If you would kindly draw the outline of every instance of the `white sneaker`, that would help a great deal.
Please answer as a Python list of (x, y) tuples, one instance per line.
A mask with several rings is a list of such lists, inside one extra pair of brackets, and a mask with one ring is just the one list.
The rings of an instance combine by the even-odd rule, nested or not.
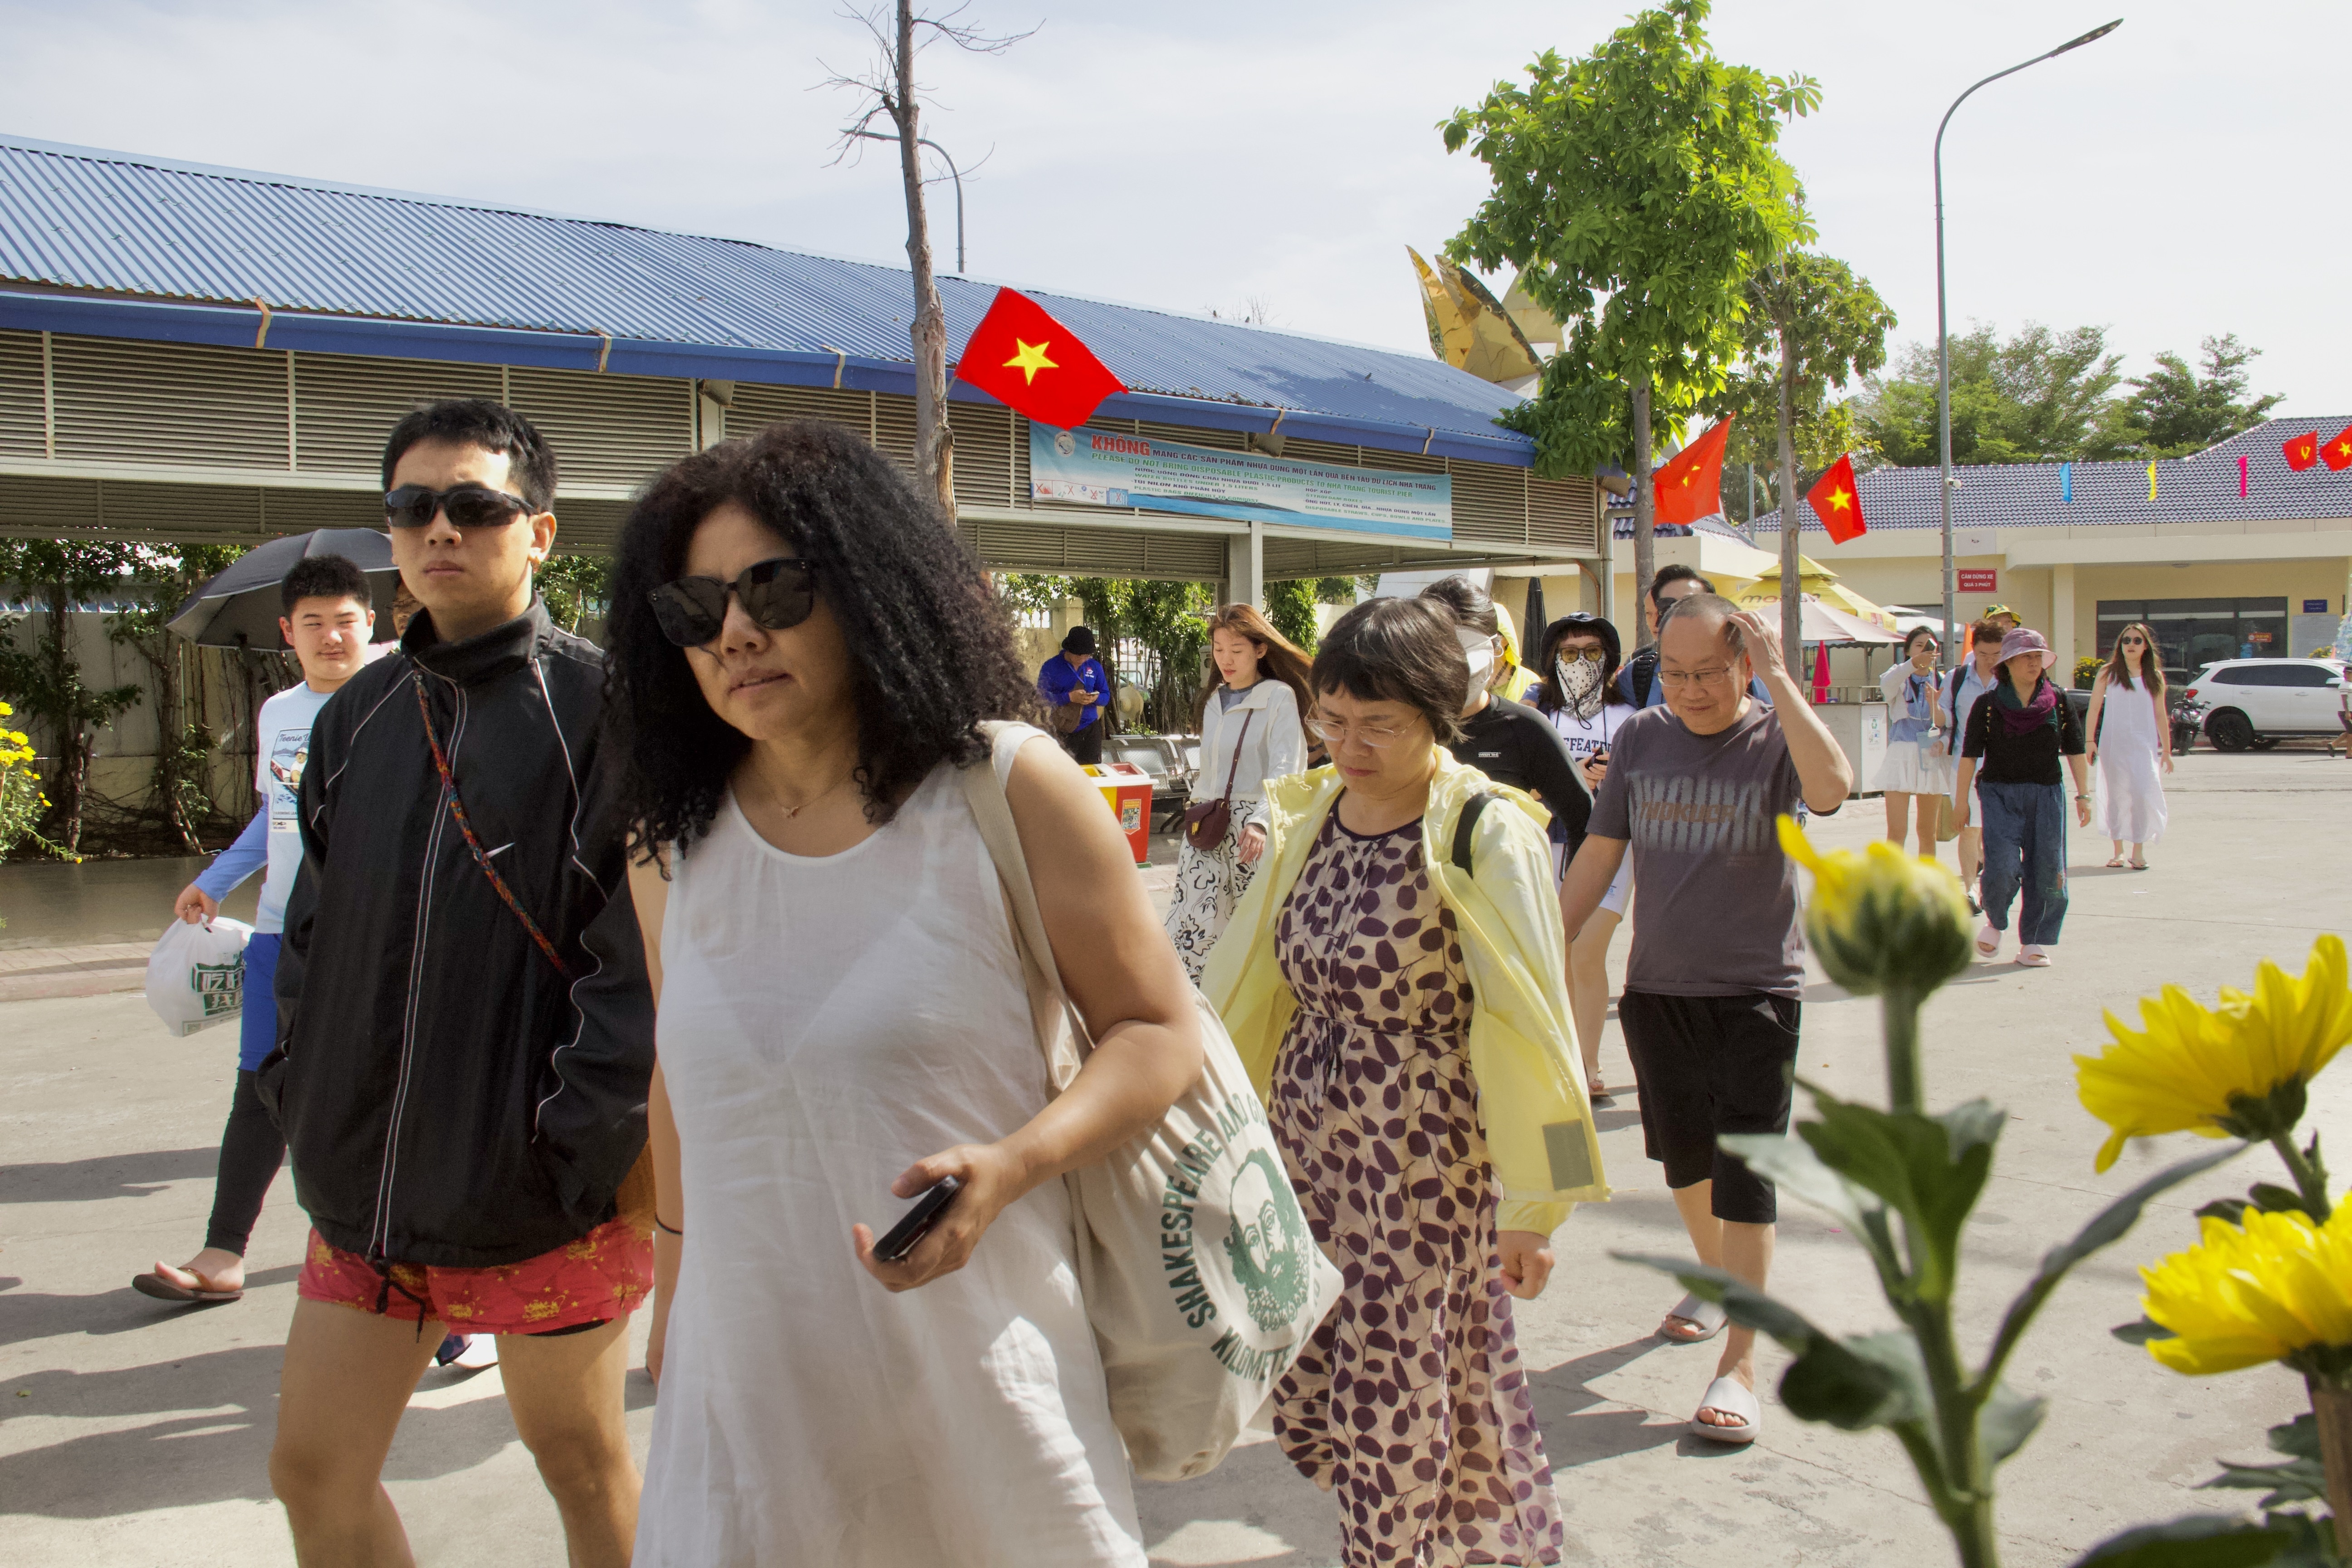
[(491, 1334), (475, 1334), (467, 1337), (466, 1347), (455, 1359), (454, 1365), (477, 1370), (497, 1365), (498, 1361), (497, 1337)]
[(2016, 961), (2020, 966), (2037, 967), (2049, 967), (2053, 961), (2052, 956), (2043, 946), (2037, 944), (2022, 944)]

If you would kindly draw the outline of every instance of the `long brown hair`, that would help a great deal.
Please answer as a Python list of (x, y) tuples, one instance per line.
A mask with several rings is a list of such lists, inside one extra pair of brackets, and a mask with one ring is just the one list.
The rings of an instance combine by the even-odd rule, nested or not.
[[(1275, 679), (1292, 689), (1302, 720), (1312, 710), (1310, 657), (1276, 630), (1255, 605), (1235, 602), (1218, 608), (1207, 621), (1210, 638), (1221, 629), (1244, 637), (1256, 647), (1260, 679)], [(1212, 658), (1208, 678), (1194, 704), (1194, 726), (1197, 731), (1210, 700), (1224, 682)]]
[(2142, 667), (2147, 689), (2158, 702), (2163, 701), (2167, 684), (2161, 664), (2161, 652), (2154, 633), (2146, 623), (2135, 622), (2127, 625), (2118, 632), (2107, 663), (2110, 682), (2130, 689), (2136, 685), (2123, 649), (2123, 637), (2134, 632), (2139, 633), (2145, 641)]

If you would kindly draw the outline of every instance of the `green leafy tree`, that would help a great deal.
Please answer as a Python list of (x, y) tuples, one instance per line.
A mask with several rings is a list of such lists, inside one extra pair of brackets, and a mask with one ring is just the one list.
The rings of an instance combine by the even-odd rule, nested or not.
[(576, 633), (584, 620), (604, 620), (609, 608), (612, 560), (602, 555), (558, 554), (545, 561), (535, 574), (535, 585), (555, 624)]
[(1783, 120), (1817, 107), (1821, 89), (1809, 77), (1776, 78), (1718, 59), (1704, 34), (1707, 0), (1673, 0), (1635, 16), (1589, 56), (1570, 62), (1547, 50), (1528, 67), (1527, 84), (1498, 83), (1478, 107), (1460, 110), (1439, 126), (1449, 152), (1468, 148), (1493, 174), (1492, 191), (1445, 254), (1492, 272), (1511, 262), (1530, 299), (1565, 324), (1567, 340), (1545, 367), (1536, 398), (1509, 411), (1503, 422), (1537, 437), (1538, 472), (1558, 478), (1622, 463), (1634, 478), (1636, 591), (1645, 591), (1654, 568), (1653, 437), (1672, 432), (1721, 388), (1744, 347), (1745, 282), (1757, 267), (1812, 237), (1791, 170), (1776, 148)]
[(142, 688), (134, 684), (101, 689), (90, 687), (70, 648), (68, 616), (78, 604), (118, 589), (143, 563), (139, 547), (110, 541), (0, 540), (0, 583), (14, 583), (46, 604), (45, 626), (28, 648), (14, 639), (0, 647), (0, 689), (50, 734), (56, 753), (46, 792), (51, 799), (48, 830), (68, 855), (78, 851), (85, 814), (87, 784), (96, 732), (142, 699)]
[(1270, 582), (1265, 586), (1265, 612), (1269, 622), (1279, 634), (1311, 654), (1320, 640), (1316, 610), (1318, 605), (1351, 605), (1357, 600), (1358, 580), (1348, 576)]
[(2283, 395), (2248, 395), (2247, 364), (2263, 351), (2242, 347), (2233, 334), (2205, 337), (2199, 351), (2202, 374), (2174, 352), (2156, 354), (2157, 368), (2147, 376), (2127, 379), (2133, 394), (2114, 406), (2113, 442), (2121, 455), (2151, 458), (2185, 456), (2209, 447), (2263, 422)]
[[(2004, 343), (1988, 324), (1950, 339), (1950, 401), (1953, 461), (1972, 464), (2023, 463), (2084, 459), (2110, 455), (2114, 447), (2110, 406), (2121, 360), (2107, 349), (2105, 329), (2090, 325), (2062, 331), (2032, 323)], [(1857, 404), (1857, 416), (1889, 463), (1932, 467), (1939, 462), (1937, 358), (1933, 343), (1914, 343), (1905, 351), (1892, 377), (1872, 380)]]
[[(1848, 411), (1841, 405), (1833, 416), (1825, 411), (1831, 393), (1885, 364), (1885, 337), (1896, 317), (1868, 282), (1841, 260), (1815, 254), (1790, 251), (1760, 268), (1748, 279), (1747, 302), (1752, 350), (1760, 372), (1744, 384), (1751, 391), (1759, 379), (1769, 383), (1769, 402), (1750, 413), (1768, 413), (1773, 423), (1778, 495), (1791, 503), (1797, 499), (1800, 455), (1811, 457), (1821, 469), (1834, 462), (1836, 452), (1802, 452), (1797, 431), (1800, 421), (1810, 423), (1812, 440), (1852, 427)], [(1784, 647), (1794, 649), (1801, 641), (1800, 541), (1792, 504), (1780, 512), (1781, 632)]]
[(205, 783), (215, 736), (203, 716), (196, 647), (169, 631), (167, 622), (196, 590), (244, 552), (238, 546), (181, 545), (142, 548), (139, 573), (122, 586), (127, 606), (105, 617), (109, 639), (137, 653), (147, 666), (157, 722), (157, 747), (151, 804), (164, 830), (189, 854), (205, 853), (201, 834), (219, 815)]

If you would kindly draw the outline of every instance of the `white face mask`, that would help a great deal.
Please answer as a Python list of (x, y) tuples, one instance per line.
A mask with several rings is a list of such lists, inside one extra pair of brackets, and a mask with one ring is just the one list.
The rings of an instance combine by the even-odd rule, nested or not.
[(1494, 671), (1496, 658), (1492, 637), (1467, 629), (1457, 629), (1457, 635), (1469, 667), (1470, 692), (1474, 697), (1486, 688)]

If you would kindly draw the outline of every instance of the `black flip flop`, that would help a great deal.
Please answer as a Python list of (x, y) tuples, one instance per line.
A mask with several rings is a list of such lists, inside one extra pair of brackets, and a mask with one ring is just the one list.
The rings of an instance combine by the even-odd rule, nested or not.
[[(229, 1291), (190, 1289), (155, 1272), (148, 1272), (133, 1277), (132, 1289), (152, 1298), (168, 1301), (215, 1304), (232, 1302), (241, 1300), (244, 1293), (243, 1288)], [(191, 1275), (199, 1279), (203, 1277)]]

